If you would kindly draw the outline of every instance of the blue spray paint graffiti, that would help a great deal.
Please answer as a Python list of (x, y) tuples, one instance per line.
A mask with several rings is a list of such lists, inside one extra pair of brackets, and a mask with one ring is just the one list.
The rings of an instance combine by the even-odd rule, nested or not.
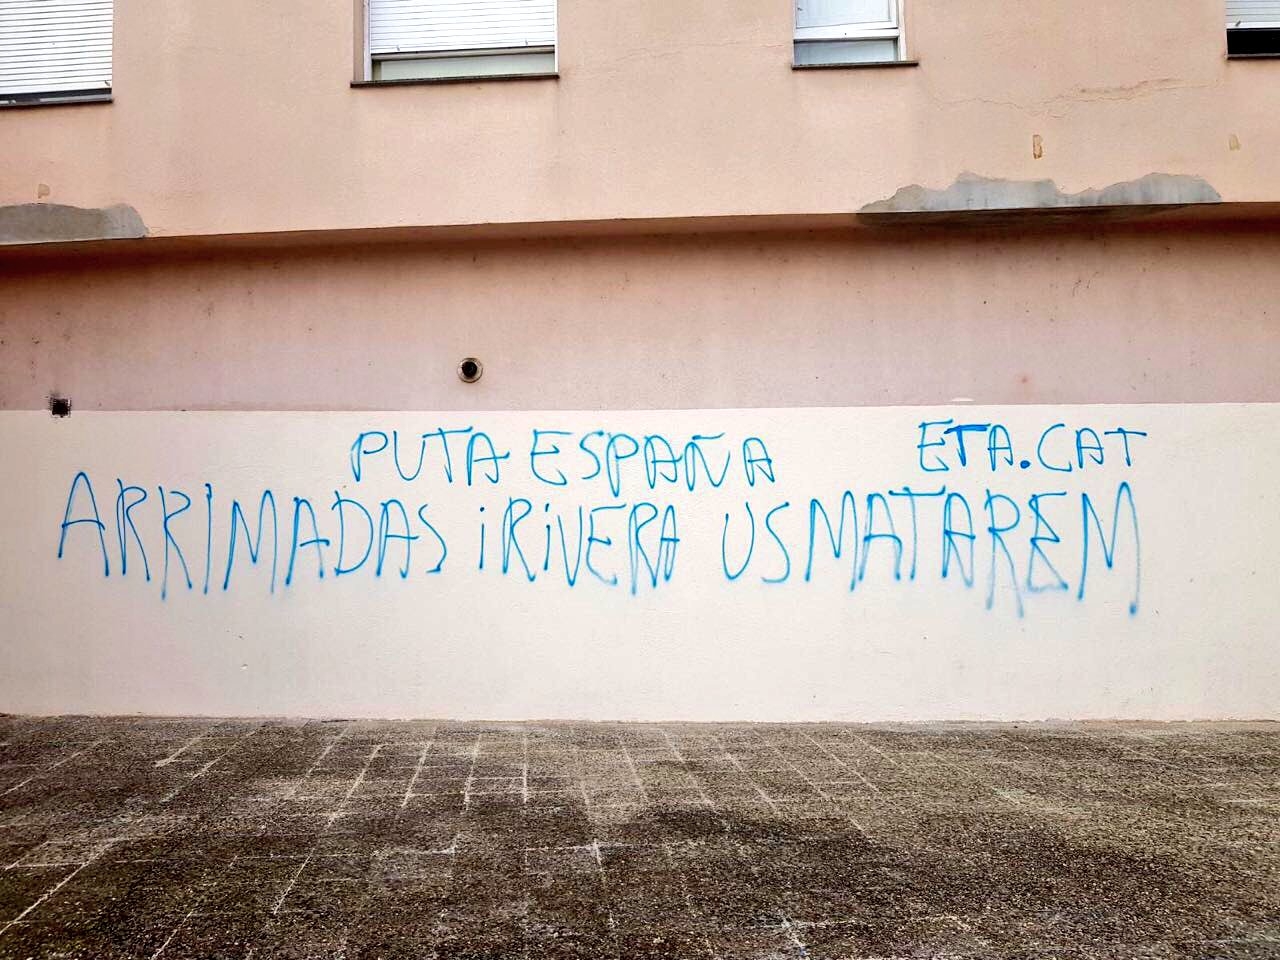
[[(864, 583), (954, 582), (969, 591), (983, 579), (982, 605), (1023, 617), (1033, 597), (1071, 593), (1082, 603), (1102, 573), (1130, 584), (1129, 614), (1140, 612), (1142, 550), (1138, 503), (1130, 470), (1148, 433), (1125, 427), (1105, 429), (1054, 422), (1025, 440), (1021, 458), (1005, 424), (926, 419), (907, 445), (908, 469), (933, 479), (922, 488), (907, 482), (883, 489), (808, 492), (798, 501), (774, 493), (785, 470), (760, 434), (733, 441), (725, 432), (699, 432), (685, 437), (538, 426), (514, 449), (474, 425), (403, 434), (399, 430), (362, 429), (348, 448), (349, 490), (333, 490), (327, 516), (303, 490), (280, 498), (270, 487), (244, 500), (222, 494), (213, 480), (201, 482), (205, 510), (200, 519), (191, 494), (172, 485), (141, 486), (117, 477), (111, 531), (102, 516), (93, 479), (87, 469), (72, 476), (58, 529), (57, 557), (100, 563), (103, 575), (152, 581), (151, 557), (159, 559), (159, 596), (207, 593), (216, 560), (221, 570), (221, 592), (255, 588), (276, 594), (281, 563), (286, 597), (300, 582), (322, 582), (358, 574), (406, 581), (448, 573), (450, 552), (461, 541), (478, 552), (471, 573), (575, 589), (589, 583), (633, 595), (661, 590), (687, 568), (688, 502), (728, 496), (734, 505), (720, 511), (718, 580), (732, 589), (839, 581), (851, 595)], [(428, 514), (429, 502), (412, 497), (366, 497), (360, 492), (374, 482), (469, 489), (482, 501), (469, 521), (454, 512)], [(1040, 471), (1060, 488), (1070, 474), (1088, 489), (1045, 489), (1015, 496), (998, 484), (1005, 471)], [(188, 561), (203, 547), (204, 571), (199, 591)]]

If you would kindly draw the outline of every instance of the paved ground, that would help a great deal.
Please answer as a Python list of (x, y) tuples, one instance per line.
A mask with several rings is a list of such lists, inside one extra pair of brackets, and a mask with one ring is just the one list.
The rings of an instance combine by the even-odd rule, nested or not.
[(1072, 726), (501, 725), (0, 718), (0, 958), (268, 958), (790, 958), (917, 957), (1280, 958), (1280, 725)]

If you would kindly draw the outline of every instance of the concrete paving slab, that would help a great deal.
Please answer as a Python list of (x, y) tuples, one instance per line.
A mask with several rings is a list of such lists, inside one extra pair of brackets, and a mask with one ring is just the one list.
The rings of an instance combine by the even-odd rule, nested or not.
[(917, 958), (1280, 958), (1280, 724), (758, 725), (508, 724), (413, 722), (0, 717), (0, 958), (191, 958), (373, 960), (440, 958), (660, 958), (850, 960)]

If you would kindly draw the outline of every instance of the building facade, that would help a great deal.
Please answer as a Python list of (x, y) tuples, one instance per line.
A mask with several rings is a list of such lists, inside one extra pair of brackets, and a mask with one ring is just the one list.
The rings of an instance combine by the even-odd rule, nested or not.
[[(940, 0), (880, 4), (774, 0), (608, 3), (572, 0), (101, 1), (87, 26), (36, 0), (0, 10), (0, 407), (9, 448), (1, 595), (10, 613), (3, 694), (14, 710), (800, 719), (1275, 716), (1280, 710), (1275, 578), (1266, 555), (1280, 516), (1269, 479), (1280, 458), (1271, 405), (1280, 399), (1279, 62), (1268, 4), (1000, 2), (958, 9)], [(107, 35), (109, 45), (40, 76), (40, 10), (59, 39)]]

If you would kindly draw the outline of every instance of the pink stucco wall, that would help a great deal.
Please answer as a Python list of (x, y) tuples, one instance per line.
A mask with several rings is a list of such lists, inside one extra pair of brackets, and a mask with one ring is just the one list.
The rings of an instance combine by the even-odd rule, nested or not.
[[(1223, 0), (1132, 0), (1126, 3), (1017, 0), (959, 5), (947, 0), (907, 0), (909, 46), (918, 68), (792, 72), (790, 0), (708, 0), (619, 4), (585, 0), (559, 0), (559, 80), (352, 89), (354, 0), (117, 0), (113, 104), (0, 111), (0, 206), (37, 201), (92, 208), (129, 204), (155, 236), (423, 225), (850, 212), (912, 184), (944, 189), (965, 171), (1000, 181), (1054, 180), (1066, 192), (1103, 187), (1157, 173), (1201, 177), (1227, 201), (1280, 201), (1274, 157), (1280, 154), (1280, 61), (1226, 61)], [(1033, 157), (1033, 136), (1043, 143), (1043, 157)]]
[[(791, 0), (559, 0), (560, 79), (353, 89), (356, 0), (116, 0), (114, 103), (0, 110), (0, 416), (5, 422), (0, 607), (15, 627), (0, 637), (0, 686), (12, 709), (378, 715), (827, 718), (1276, 715), (1275, 592), (1256, 585), (1276, 535), (1266, 499), (1280, 463), (1269, 407), (1131, 406), (1280, 400), (1280, 122), (1280, 61), (1226, 61), (1222, 0), (998, 0), (988, 3), (906, 0), (911, 67), (792, 71)], [(585, 592), (534, 603), (531, 583), (471, 569), (443, 593), (397, 593), (399, 607), (367, 604), (393, 577), (313, 606), (179, 591), (167, 608), (169, 540), (160, 581), (100, 577), (108, 538), (89, 540), (90, 567), (59, 560), (52, 547), (77, 470), (151, 484), (211, 480), (255, 495), (283, 477), (325, 490), (342, 480), (356, 411), (469, 411), (527, 435), (537, 410), (692, 410), (686, 414), (588, 416), (692, 435), (706, 421), (755, 422), (762, 408), (798, 451), (794, 503), (840, 483), (903, 483), (921, 412), (856, 407), (970, 403), (1036, 434), (1059, 411), (1007, 404), (1118, 404), (1092, 422), (1157, 424), (1162, 446), (1139, 478), (1153, 518), (1142, 535), (1143, 619), (1135, 619), (1136, 591), (1086, 609), (1062, 592), (1040, 620), (991, 619), (978, 601), (960, 619), (934, 595), (886, 593), (851, 605), (844, 575), (828, 600), (767, 599), (754, 569), (747, 603), (720, 575), (725, 540), (703, 539), (712, 575), (669, 605), (620, 607)], [(78, 416), (91, 410), (265, 410), (252, 416)], [(1110, 209), (1062, 212), (1058, 199), (1093, 188)], [(472, 530), (477, 513), (462, 486), (444, 515)], [(122, 575), (130, 515), (119, 480), (115, 523)], [(478, 384), (462, 384), (454, 368), (467, 355), (486, 365)], [(58, 421), (41, 412), (52, 395), (69, 398), (77, 415)], [(729, 486), (689, 529), (715, 530)], [(1013, 471), (1020, 498), (1037, 489), (1030, 459)], [(169, 532), (163, 492), (142, 524)], [(1196, 492), (1220, 486), (1210, 531)], [(859, 214), (890, 197), (909, 199), (879, 218)]]
[[(1262, 231), (1113, 229), (1032, 235), (836, 233), (666, 237), (248, 252), (136, 261), (36, 260), (0, 272), (0, 409), (40, 409), (51, 392), (67, 394), (79, 409), (496, 409), (723, 407), (935, 403), (965, 397), (981, 403), (1279, 401), (1280, 235)], [(455, 377), (455, 363), (471, 354), (487, 365), (482, 382), (468, 387)]]

